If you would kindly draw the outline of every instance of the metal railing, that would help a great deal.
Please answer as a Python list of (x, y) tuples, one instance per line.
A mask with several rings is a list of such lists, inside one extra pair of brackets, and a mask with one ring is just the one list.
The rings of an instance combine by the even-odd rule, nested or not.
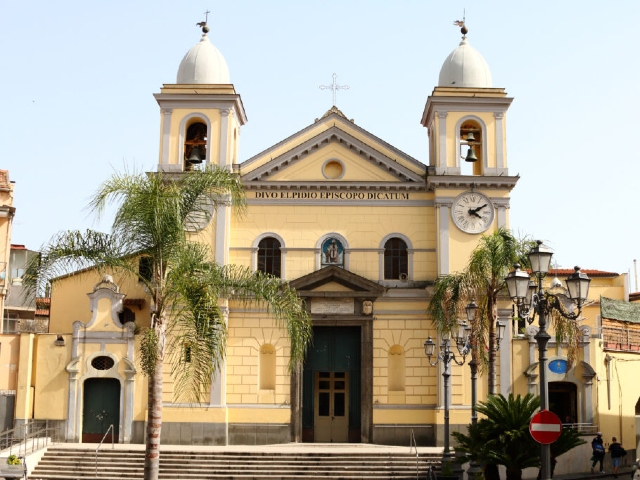
[(570, 429), (577, 430), (581, 434), (594, 434), (600, 430), (598, 426), (591, 423), (563, 423), (562, 425), (563, 429)]
[(14, 454), (21, 457), (46, 446), (52, 443), (60, 443), (62, 432), (60, 427), (49, 427), (47, 421), (33, 421), (19, 426), (13, 429), (0, 433), (0, 450), (8, 450), (9, 455)]
[(98, 475), (98, 452), (105, 439), (111, 430), (112, 449), (114, 449), (114, 428), (113, 424), (110, 424), (110, 425), (99, 444), (98, 445), (95, 452), (95, 474), (96, 478)]
[(410, 452), (408, 453), (412, 453), (412, 451), (415, 447), (416, 459), (416, 480), (419, 480), (419, 454), (414, 432), (413, 428), (411, 428), (410, 431)]

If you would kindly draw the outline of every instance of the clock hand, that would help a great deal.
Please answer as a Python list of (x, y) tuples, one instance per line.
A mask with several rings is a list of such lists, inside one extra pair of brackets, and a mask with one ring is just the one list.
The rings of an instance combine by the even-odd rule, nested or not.
[(483, 208), (488, 206), (488, 204), (484, 204), (484, 205), (471, 209), (468, 210), (469, 215), (474, 215), (480, 218), (482, 217), (477, 213), (477, 212)]
[(483, 218), (477, 212), (478, 209), (471, 209), (471, 207), (468, 211), (468, 215), (470, 216), (474, 216), (478, 218)]

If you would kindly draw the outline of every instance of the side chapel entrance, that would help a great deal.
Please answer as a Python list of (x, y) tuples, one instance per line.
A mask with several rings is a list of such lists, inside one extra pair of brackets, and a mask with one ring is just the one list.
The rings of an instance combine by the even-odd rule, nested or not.
[(577, 388), (576, 384), (569, 382), (549, 382), (548, 392), (549, 402), (549, 410), (556, 414), (560, 418), (563, 423), (574, 423), (578, 422), (577, 393)]
[(120, 383), (117, 379), (111, 378), (90, 378), (84, 381), (83, 406), (82, 443), (99, 443), (109, 428), (112, 423), (114, 428), (105, 438), (105, 442), (111, 442), (113, 437), (114, 441), (119, 442), (120, 392)]

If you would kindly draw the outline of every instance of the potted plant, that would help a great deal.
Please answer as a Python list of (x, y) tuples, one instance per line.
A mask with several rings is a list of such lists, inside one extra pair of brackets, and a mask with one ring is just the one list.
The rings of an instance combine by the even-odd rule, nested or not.
[(23, 477), (24, 471), (24, 466), (21, 461), (20, 458), (12, 454), (7, 457), (6, 461), (6, 465), (0, 465), (0, 477), (4, 477), (6, 479), (19, 479)]

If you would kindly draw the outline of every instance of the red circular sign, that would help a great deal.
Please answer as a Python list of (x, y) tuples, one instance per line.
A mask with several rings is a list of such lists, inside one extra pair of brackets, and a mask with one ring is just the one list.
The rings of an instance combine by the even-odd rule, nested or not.
[(562, 433), (562, 423), (559, 417), (555, 414), (547, 410), (543, 410), (534, 415), (530, 423), (529, 431), (534, 440), (542, 444), (550, 444), (556, 441)]

